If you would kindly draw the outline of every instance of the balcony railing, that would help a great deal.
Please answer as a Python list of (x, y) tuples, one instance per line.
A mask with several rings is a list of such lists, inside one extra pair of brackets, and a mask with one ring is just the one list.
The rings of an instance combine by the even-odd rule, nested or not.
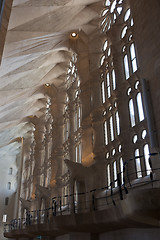
[[(52, 222), (54, 217), (59, 216), (74, 214), (84, 213), (92, 211), (101, 211), (110, 207), (111, 205), (116, 206), (118, 201), (123, 201), (126, 197), (129, 192), (135, 189), (140, 188), (150, 188), (148, 189), (154, 188), (154, 184), (160, 182), (160, 180), (157, 176), (155, 180), (155, 173), (160, 173), (160, 168), (152, 169), (152, 162), (150, 158), (149, 162), (151, 170), (150, 174), (140, 178), (135, 179), (133, 176), (137, 176), (138, 172), (128, 172), (129, 165), (134, 159), (130, 159), (124, 163), (123, 172), (118, 173), (116, 181), (112, 181), (110, 185), (97, 189), (93, 189), (87, 192), (81, 192), (77, 194), (73, 194), (62, 196), (55, 197), (51, 199), (51, 203), (49, 208), (44, 209), (40, 209), (26, 212), (26, 217), (24, 218), (13, 219), (9, 224), (4, 224), (4, 232), (9, 232), (13, 230), (20, 229), (25, 229), (29, 226), (39, 224), (49, 223)], [(160, 153), (153, 153), (149, 155), (154, 157)], [(146, 170), (144, 171), (140, 171), (142, 175), (146, 175)], [(123, 185), (121, 182), (121, 176), (123, 173)], [(117, 187), (112, 187), (115, 186), (115, 182), (117, 182)], [(139, 156), (136, 158), (141, 158), (145, 156)], [(67, 204), (62, 204), (62, 202), (67, 202)], [(76, 198), (79, 201), (75, 201)]]

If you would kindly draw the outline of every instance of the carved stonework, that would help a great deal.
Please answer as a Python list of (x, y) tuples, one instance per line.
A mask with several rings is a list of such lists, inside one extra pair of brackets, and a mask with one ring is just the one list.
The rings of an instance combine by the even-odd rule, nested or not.
[(32, 202), (28, 200), (26, 200), (20, 197), (19, 200), (21, 201), (23, 208), (29, 211), (31, 207)]
[(40, 196), (43, 197), (50, 198), (50, 189), (48, 188), (43, 187), (37, 184), (36, 187), (36, 198)]

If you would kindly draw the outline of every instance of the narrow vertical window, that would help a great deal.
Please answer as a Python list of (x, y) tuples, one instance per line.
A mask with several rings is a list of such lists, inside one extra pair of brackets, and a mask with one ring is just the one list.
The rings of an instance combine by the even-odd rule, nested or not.
[(114, 91), (116, 88), (116, 83), (115, 70), (113, 68), (112, 73), (112, 87)]
[(120, 123), (118, 111), (117, 110), (115, 114), (116, 120), (116, 125), (117, 135), (121, 134), (120, 133)]
[(137, 99), (138, 112), (139, 120), (139, 121), (143, 121), (144, 119), (144, 114), (142, 100), (141, 94), (140, 91), (137, 95), (136, 99)]
[(81, 124), (81, 108), (82, 107), (78, 106), (78, 128), (80, 128)]
[(135, 127), (135, 115), (134, 108), (133, 99), (130, 99), (129, 102), (129, 106), (130, 120), (132, 128), (134, 125)]
[(117, 187), (117, 165), (115, 160), (113, 163), (113, 168), (114, 182), (114, 186)]
[(9, 199), (7, 196), (5, 199), (5, 205), (8, 205)]
[(77, 109), (75, 112), (75, 130), (76, 132), (78, 128), (77, 117)]
[(149, 175), (151, 171), (151, 168), (149, 162), (149, 148), (148, 144), (145, 144), (144, 146), (144, 150), (143, 148), (144, 152), (145, 163), (146, 169), (146, 174)]
[(102, 66), (105, 60), (105, 55), (103, 55), (100, 60), (100, 66)]
[(76, 146), (75, 151), (75, 161), (78, 162), (78, 146)]
[(136, 56), (134, 43), (133, 42), (130, 46), (130, 52), (132, 67), (132, 72), (135, 73), (133, 72), (137, 71), (137, 65)]
[(110, 187), (111, 181), (110, 167), (110, 164), (108, 164), (107, 167), (107, 176), (108, 188)]
[(101, 83), (102, 95), (102, 103), (105, 103), (105, 94), (104, 81)]
[(78, 200), (78, 190), (77, 181), (75, 179), (74, 186), (74, 200), (77, 204)]
[(9, 175), (12, 175), (13, 169), (11, 168), (9, 168)]
[(78, 153), (79, 157), (79, 163), (81, 163), (81, 143), (79, 143), (78, 148), (78, 149), (79, 155)]
[(121, 184), (125, 183), (124, 182), (124, 178), (123, 169), (123, 160), (121, 156), (120, 161), (120, 165), (121, 179)]
[(4, 214), (2, 218), (2, 222), (5, 223), (7, 222), (7, 214)]
[(78, 94), (78, 89), (75, 93), (75, 98), (77, 98), (79, 93)]
[(67, 119), (66, 124), (66, 141), (68, 139), (69, 135), (69, 119)]
[(104, 124), (104, 131), (105, 141), (105, 145), (108, 145), (108, 138), (107, 125), (107, 121), (105, 121)]
[(11, 188), (11, 182), (8, 182), (8, 190), (12, 189)]
[(75, 160), (77, 163), (81, 163), (81, 143), (78, 143), (75, 148)]
[(110, 129), (111, 141), (115, 140), (114, 139), (114, 135), (113, 122), (113, 117), (111, 116), (109, 120), (110, 124)]
[(107, 93), (109, 99), (111, 96), (111, 92), (110, 81), (110, 77), (108, 72), (106, 76), (107, 84)]
[(126, 81), (128, 79), (130, 75), (129, 74), (129, 68), (128, 57), (126, 54), (124, 57), (124, 66)]
[(142, 177), (141, 166), (141, 164), (139, 156), (139, 149), (136, 149), (135, 152), (135, 160), (136, 166), (137, 176), (138, 178)]
[(63, 189), (63, 199), (62, 197), (63, 201), (63, 205), (66, 205), (66, 201), (65, 192), (65, 186)]

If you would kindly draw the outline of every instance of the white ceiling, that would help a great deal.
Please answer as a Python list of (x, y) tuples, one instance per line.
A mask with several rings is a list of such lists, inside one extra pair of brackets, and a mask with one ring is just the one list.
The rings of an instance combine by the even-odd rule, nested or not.
[[(70, 38), (70, 34), (73, 30), (79, 33), (79, 37), (78, 42), (82, 41), (82, 46), (86, 43), (87, 39), (93, 37), (100, 20), (99, 14), (103, 7), (103, 1), (99, 0), (13, 0), (13, 7), (11, 13), (2, 60), (0, 68), (0, 157), (7, 155), (17, 155), (17, 146), (20, 146), (20, 142), (17, 141), (17, 137), (28, 137), (33, 126), (30, 122), (29, 116), (41, 117), (44, 113), (44, 109), (47, 89), (44, 86), (45, 83), (50, 83), (54, 88), (59, 89), (64, 88), (67, 69), (71, 55), (72, 49), (72, 43)], [(81, 51), (86, 51), (82, 47)]]

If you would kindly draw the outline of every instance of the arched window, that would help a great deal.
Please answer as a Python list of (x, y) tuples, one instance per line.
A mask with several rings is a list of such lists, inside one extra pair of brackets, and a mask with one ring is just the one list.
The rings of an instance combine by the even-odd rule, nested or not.
[(9, 168), (9, 175), (12, 175), (13, 169), (14, 168)]
[(136, 59), (135, 46), (133, 42), (130, 46), (130, 54), (131, 58), (132, 72), (135, 73), (133, 72), (137, 71), (137, 60)]
[(114, 181), (114, 185), (116, 188), (118, 184), (117, 183), (117, 164), (115, 160), (113, 163), (113, 169)]
[(124, 16), (124, 22), (125, 22), (129, 19), (131, 11), (130, 12), (130, 7), (126, 12)]
[(123, 46), (122, 51), (124, 53), (124, 57), (123, 62), (124, 60), (124, 65), (125, 77), (127, 81), (130, 77), (132, 73), (136, 72), (138, 67), (137, 66), (137, 61), (136, 54), (135, 45), (133, 41), (132, 27), (134, 23), (133, 24), (133, 19), (131, 16), (131, 11), (129, 7), (125, 12), (123, 20), (125, 25), (122, 30), (120, 36), (122, 41), (125, 45)]
[(81, 108), (79, 104), (78, 109), (78, 128), (82, 127), (81, 126)]
[(136, 97), (138, 110), (139, 121), (143, 121), (144, 119), (144, 114), (142, 100), (141, 93), (139, 92)]
[(100, 66), (102, 66), (105, 60), (105, 55), (103, 55), (100, 60)]
[(113, 122), (113, 117), (112, 116), (109, 118), (110, 128), (111, 141), (114, 141), (114, 135)]
[(125, 76), (126, 80), (130, 77), (129, 70), (129, 66), (128, 57), (126, 54), (124, 57), (124, 64)]
[(135, 158), (136, 168), (137, 176), (138, 178), (142, 177), (141, 166), (141, 162), (139, 157), (140, 153), (139, 155), (139, 149), (136, 149), (135, 152)]
[(4, 214), (2, 220), (3, 223), (6, 223), (7, 221), (7, 214)]
[(104, 124), (104, 131), (105, 141), (105, 145), (108, 145), (108, 136), (107, 125), (107, 121), (105, 121)]
[(108, 45), (108, 41), (106, 40), (104, 43), (103, 47), (103, 51), (106, 51)]
[(78, 143), (75, 148), (75, 162), (80, 163), (81, 163), (81, 143)]
[(104, 82), (103, 80), (101, 84), (102, 94), (102, 103), (105, 103), (105, 91)]
[(110, 187), (111, 181), (110, 167), (110, 164), (108, 164), (107, 167), (107, 176), (108, 188)]
[(130, 99), (129, 102), (129, 109), (130, 117), (131, 127), (135, 126), (135, 115), (134, 108), (133, 99)]
[(143, 140), (144, 138), (145, 140), (147, 133), (147, 131), (144, 129), (141, 134)]
[(106, 75), (107, 87), (107, 95), (109, 99), (111, 96), (111, 91), (110, 80), (109, 71)]
[(78, 201), (78, 185), (76, 179), (74, 182), (74, 202), (77, 203)]
[(112, 87), (114, 91), (116, 88), (116, 81), (115, 70), (113, 68), (112, 73)]
[[(102, 48), (103, 52), (103, 55), (101, 59), (101, 78), (102, 80), (105, 75), (106, 81), (107, 82), (103, 82), (103, 80), (101, 84), (102, 92), (102, 103), (106, 102), (106, 95), (108, 99), (109, 98), (111, 97), (112, 93), (116, 88), (116, 77), (113, 60), (111, 42), (108, 38), (104, 43)], [(103, 69), (102, 70), (102, 66), (103, 64)], [(105, 64), (102, 63), (104, 63), (105, 60)]]
[(133, 137), (133, 143), (135, 144), (137, 142), (138, 138), (137, 134), (136, 133)]
[(5, 199), (5, 205), (8, 205), (9, 199), (7, 196)]
[(121, 35), (122, 40), (125, 36), (127, 32), (128, 27), (126, 25), (122, 30)]
[(8, 182), (8, 190), (11, 190), (11, 182)]
[(146, 169), (146, 174), (149, 175), (152, 170), (151, 169), (149, 162), (149, 156), (150, 158), (149, 153), (149, 148), (148, 144), (145, 144), (143, 148), (144, 154), (145, 163)]
[(102, 29), (102, 31), (108, 31), (111, 27), (112, 24), (114, 24), (118, 16), (121, 14), (122, 10), (122, 4), (123, 0), (115, 1), (117, 0), (106, 0), (104, 6), (105, 4), (105, 9), (103, 10), (101, 15), (102, 17), (101, 25)]
[(115, 114), (116, 120), (116, 127), (117, 135), (121, 134), (120, 133), (120, 123), (118, 111), (117, 110)]
[(125, 183), (124, 182), (124, 178), (123, 169), (123, 160), (121, 156), (120, 161), (120, 165), (121, 179), (121, 184)]

